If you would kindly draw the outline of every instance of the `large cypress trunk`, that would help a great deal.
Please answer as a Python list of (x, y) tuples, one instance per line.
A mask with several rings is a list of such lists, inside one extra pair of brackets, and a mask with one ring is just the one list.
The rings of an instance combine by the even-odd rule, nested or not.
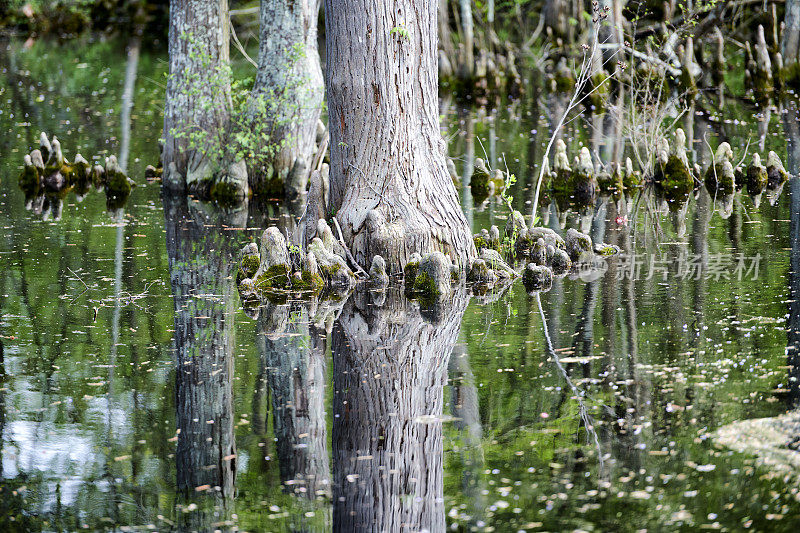
[[(169, 74), (165, 99), (163, 164), (164, 170), (163, 186), (169, 189), (182, 191), (193, 186), (207, 186), (220, 166), (230, 164), (219, 157), (227, 141), (226, 137), (230, 124), (231, 103), (229, 71), (229, 24), (227, 0), (171, 0), (169, 31)], [(190, 148), (191, 135), (199, 148)]]
[(333, 403), (334, 531), (445, 531), (443, 492), (443, 437), (442, 432), (443, 392), (447, 379), (448, 360), (459, 332), (461, 320), (468, 301), (466, 293), (458, 290), (451, 300), (434, 311), (433, 321), (425, 320), (412, 303), (396, 292), (390, 292), (382, 305), (376, 307), (368, 294), (357, 294), (346, 303), (333, 330), (334, 398)]
[(359, 264), (367, 269), (375, 253), (383, 256), (390, 271), (396, 272), (404, 266), (411, 253), (440, 250), (463, 267), (475, 254), (469, 226), (459, 206), (457, 193), (447, 171), (445, 155), (446, 145), (439, 130), (437, 51), (437, 0), (411, 0), (397, 4), (380, 0), (326, 0), (327, 88), (331, 142), (330, 212), (336, 214), (346, 240)]
[(259, 63), (251, 104), (251, 111), (269, 137), (266, 142), (276, 150), (250, 172), (250, 184), (255, 194), (271, 193), (276, 183), (285, 187), (287, 192), (300, 193), (305, 191), (313, 155), (317, 122), (319, 118), (324, 94), (324, 85), (317, 46), (317, 23), (321, 0), (261, 0)]
[(164, 202), (171, 285), (175, 304), (176, 403), (178, 434), (176, 456), (177, 484), (180, 490), (191, 493), (198, 487), (207, 485), (225, 499), (234, 495), (236, 451), (233, 429), (233, 361), (235, 308), (238, 304), (232, 266), (236, 252), (224, 225), (239, 226), (246, 222), (246, 211), (226, 215), (202, 213), (187, 206), (187, 198), (165, 198)]

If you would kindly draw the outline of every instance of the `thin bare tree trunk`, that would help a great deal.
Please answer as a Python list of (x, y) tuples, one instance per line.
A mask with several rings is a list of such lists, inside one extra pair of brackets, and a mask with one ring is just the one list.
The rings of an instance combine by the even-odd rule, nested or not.
[(278, 149), (268, 165), (250, 170), (250, 185), (256, 195), (270, 192), (274, 183), (283, 184), (288, 192), (301, 193), (305, 191), (314, 150), (317, 121), (320, 115), (324, 92), (324, 85), (317, 44), (317, 23), (321, 0), (262, 0), (260, 14), (260, 40), (258, 70), (252, 97), (251, 110), (256, 119), (263, 118), (263, 129), (270, 137), (265, 141)]
[(544, 18), (545, 26), (551, 29), (552, 33), (556, 36), (570, 40), (570, 32), (568, 20), (569, 14), (569, 9), (567, 0), (546, 0), (541, 14)]
[(474, 32), (472, 12), (472, 0), (459, 0), (461, 16), (463, 37), (464, 54), (461, 58), (463, 62), (459, 67), (459, 73), (462, 78), (471, 78), (475, 68), (474, 55)]
[(411, 253), (441, 250), (459, 265), (466, 266), (475, 253), (469, 226), (459, 206), (457, 193), (447, 171), (445, 155), (446, 145), (439, 130), (437, 51), (437, 0), (411, 0), (400, 3), (387, 3), (380, 0), (326, 0), (327, 88), (331, 139), (330, 212), (336, 214), (346, 240), (359, 264), (368, 268), (375, 253), (382, 255), (391, 273), (402, 269)]
[(452, 67), (455, 63), (456, 57), (451, 31), (449, 13), (449, 0), (438, 0), (438, 31), (439, 45), (445, 56)]
[(381, 308), (370, 304), (369, 295), (357, 294), (347, 302), (333, 330), (334, 386), (333, 450), (334, 466), (334, 531), (445, 531), (445, 520), (443, 496), (443, 438), (442, 434), (443, 390), (447, 380), (448, 360), (457, 337), (468, 297), (464, 291), (458, 291), (451, 300), (435, 310), (432, 322), (424, 319), (412, 303), (395, 292), (390, 292)]
[(800, 126), (798, 126), (798, 111), (795, 105), (791, 105), (783, 116), (785, 134), (787, 139), (787, 165), (786, 169), (793, 177), (790, 182), (790, 207), (791, 211), (790, 238), (791, 251), (790, 256), (790, 272), (788, 277), (789, 301), (789, 314), (787, 322), (787, 346), (786, 353), (789, 370), (788, 380), (790, 393), (788, 398), (789, 408), (800, 408), (800, 178), (796, 177), (800, 171)]

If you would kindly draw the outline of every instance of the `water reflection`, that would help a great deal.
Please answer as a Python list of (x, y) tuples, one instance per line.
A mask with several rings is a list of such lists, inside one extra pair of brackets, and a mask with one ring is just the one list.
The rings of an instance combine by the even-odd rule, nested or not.
[(794, 408), (800, 408), (800, 126), (797, 107), (792, 105), (784, 114), (784, 127), (793, 134), (787, 137), (787, 145), (788, 161), (786, 170), (796, 178), (790, 180), (790, 260), (788, 278), (789, 299), (787, 327), (787, 364), (789, 368), (788, 382), (789, 390), (789, 407)]
[(448, 361), (459, 332), (462, 317), (468, 302), (467, 293), (460, 291), (436, 308), (421, 313), (412, 302), (394, 292), (389, 293), (382, 306), (374, 306), (368, 293), (355, 294), (345, 305), (333, 329), (332, 343), (334, 371), (333, 428), (334, 517), (333, 526), (335, 531), (442, 531), (445, 527), (445, 508), (443, 496), (443, 447), (442, 424), (444, 389), (448, 373)]
[[(164, 70), (147, 49), (136, 58), (103, 41), (90, 50), (103, 60), (86, 61), (83, 50), (48, 49), (38, 41), (31, 50), (0, 48), (0, 61), (9, 73), (0, 83), (11, 97), (0, 122), (9, 135), (1, 136), (0, 225), (0, 444), (0, 530), (98, 530), (128, 527), (167, 530), (327, 531), (335, 527), (431, 529), (570, 530), (643, 528), (654, 531), (725, 529), (789, 530), (800, 511), (785, 483), (744, 456), (715, 448), (706, 433), (736, 420), (777, 416), (800, 396), (797, 376), (800, 276), (800, 191), (795, 180), (773, 206), (737, 194), (731, 207), (699, 187), (684, 204), (665, 207), (645, 195), (603, 199), (586, 212), (562, 212), (543, 194), (542, 222), (562, 233), (566, 225), (591, 230), (629, 255), (664, 257), (665, 270), (628, 275), (635, 264), (611, 259), (607, 270), (557, 279), (540, 298), (552, 345), (577, 393), (551, 359), (535, 299), (517, 287), (422, 312), (403, 297), (367, 293), (321, 307), (290, 302), (262, 306), (255, 321), (240, 312), (231, 267), (241, 244), (245, 213), (216, 211), (192, 202), (161, 202), (157, 186), (139, 187), (115, 222), (108, 219), (101, 201), (63, 199), (63, 222), (52, 225), (28, 214), (16, 181), (20, 161), (13, 150), (29, 151), (41, 130), (56, 132), (72, 150), (104, 155), (129, 142), (132, 177), (157, 158), (158, 85)], [(469, 185), (474, 157), (486, 158), (519, 177), (511, 193), (514, 207), (529, 215), (535, 177), (560, 99), (531, 85), (532, 98), (493, 112), (448, 108), (450, 150), (461, 176), (462, 204), (476, 231), (494, 223), (503, 228), (507, 209), (495, 197), (475, 208)], [(695, 161), (708, 163), (715, 142), (727, 139), (739, 154), (747, 144), (788, 156), (788, 171), (797, 174), (797, 113), (763, 113), (739, 107), (726, 114), (705, 111), (702, 97), (681, 119)], [(604, 162), (617, 160), (621, 134), (607, 114), (580, 116), (561, 133), (573, 154), (581, 142)], [(269, 204), (259, 210), (250, 205), (246, 217), (250, 229), (276, 224), (290, 234), (303, 207)], [(711, 276), (722, 264), (729, 275), (737, 253), (763, 256), (758, 279)], [(610, 474), (600, 479), (595, 448), (579, 415), (578, 394), (583, 394)], [(131, 85), (136, 102), (129, 114), (120, 97)], [(124, 125), (119, 139), (109, 139), (109, 122)], [(692, 261), (701, 276), (681, 275)], [(87, 68), (61, 68), (85, 61)]]
[[(287, 491), (303, 498), (330, 497), (330, 470), (327, 440), (327, 419), (325, 405), (325, 383), (327, 379), (327, 340), (326, 321), (333, 316), (323, 303), (323, 309), (306, 304), (267, 304), (261, 311), (258, 318), (256, 343), (259, 355), (260, 376), (264, 376), (271, 398), (272, 414), (281, 481)], [(256, 424), (266, 423), (266, 414), (255, 414)], [(254, 407), (262, 402), (259, 398), (254, 403)]]
[(233, 265), (237, 250), (226, 229), (243, 227), (247, 219), (247, 209), (228, 211), (214, 210), (191, 200), (164, 198), (167, 252), (169, 257), (170, 279), (174, 301), (176, 366), (175, 381), (177, 433), (176, 465), (178, 489), (189, 494), (210, 491), (226, 502), (235, 495), (236, 447), (233, 431), (234, 320), (237, 304)]

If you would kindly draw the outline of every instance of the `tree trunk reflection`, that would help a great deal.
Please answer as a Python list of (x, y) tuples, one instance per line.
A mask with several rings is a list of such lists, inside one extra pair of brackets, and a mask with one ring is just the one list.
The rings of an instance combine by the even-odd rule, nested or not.
[(281, 480), (287, 490), (311, 498), (330, 495), (330, 468), (327, 447), (327, 432), (325, 406), (325, 381), (327, 377), (326, 342), (326, 331), (310, 324), (308, 309), (303, 305), (267, 305), (258, 316), (257, 344), (271, 394), (274, 430)]
[(441, 303), (425, 319), (412, 302), (391, 291), (380, 309), (369, 305), (370, 294), (356, 295), (347, 302), (333, 329), (334, 398), (333, 447), (334, 469), (334, 531), (368, 530), (373, 531), (443, 531), (445, 527), (443, 492), (443, 447), (441, 417), (443, 413), (443, 388), (447, 379), (448, 363), (469, 297), (458, 290), (450, 301)]
[(165, 198), (166, 239), (175, 312), (176, 386), (176, 402), (178, 434), (176, 457), (177, 483), (179, 490), (192, 493), (200, 487), (216, 490), (225, 499), (233, 496), (236, 466), (236, 451), (233, 429), (233, 409), (232, 388), (235, 308), (238, 304), (233, 271), (236, 243), (224, 228), (244, 225), (247, 214), (246, 210), (231, 212), (211, 211), (212, 207), (185, 200)]

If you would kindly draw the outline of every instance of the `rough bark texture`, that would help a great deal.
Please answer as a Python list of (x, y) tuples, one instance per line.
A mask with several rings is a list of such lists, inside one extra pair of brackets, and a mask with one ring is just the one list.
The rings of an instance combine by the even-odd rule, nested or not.
[(324, 85), (317, 44), (317, 23), (321, 0), (261, 0), (259, 65), (253, 93), (253, 107), (266, 106), (265, 130), (269, 132), (269, 144), (282, 145), (273, 158), (269, 168), (257, 168), (249, 172), (251, 189), (257, 194), (267, 191), (274, 180), (283, 183), (287, 191), (301, 193), (305, 191), (313, 155), (317, 122), (319, 118), (324, 94)]
[(233, 400), (232, 395), (234, 332), (234, 317), (238, 301), (232, 268), (237, 252), (223, 226), (238, 226), (246, 222), (246, 211), (230, 214), (204, 213), (189, 205), (185, 198), (171, 199), (166, 196), (164, 202), (171, 285), (175, 306), (176, 396), (177, 422), (179, 431), (176, 454), (177, 484), (181, 490), (193, 493), (196, 487), (206, 485), (217, 488), (223, 499), (233, 496), (236, 464), (233, 428)]
[(385, 257), (390, 273), (399, 271), (412, 253), (440, 250), (462, 266), (476, 254), (469, 227), (458, 203), (457, 193), (447, 171), (445, 155), (446, 146), (439, 129), (437, 51), (437, 2), (433, 0), (413, 0), (401, 3), (386, 3), (379, 0), (326, 0), (327, 86), (331, 140), (330, 212), (335, 213), (356, 260), (366, 269), (376, 254)]
[[(229, 60), (229, 25), (227, 0), (170, 0), (169, 46), (169, 75), (165, 100), (163, 165), (164, 171), (163, 185), (171, 190), (184, 190), (186, 186), (186, 176), (188, 172), (198, 169), (203, 162), (201, 155), (189, 150), (187, 139), (177, 137), (176, 132), (187, 131), (190, 127), (216, 133), (227, 127), (230, 116), (230, 83), (210, 88), (207, 83), (212, 72), (225, 68)], [(200, 104), (209, 100), (215, 104), (208, 106)], [(175, 163), (175, 169), (170, 171), (170, 163)]]
[(257, 344), (267, 370), (267, 381), (271, 394), (274, 431), (282, 481), (287, 491), (309, 498), (330, 494), (330, 469), (327, 445), (327, 431), (325, 407), (325, 382), (327, 378), (326, 332), (308, 324), (308, 314), (305, 307), (290, 309), (289, 305), (269, 306), (260, 314)]
[(423, 318), (410, 302), (395, 292), (387, 293), (387, 300), (380, 308), (369, 305), (369, 296), (358, 295), (347, 302), (333, 330), (334, 388), (333, 456), (334, 460), (334, 531), (444, 531), (442, 414), (443, 410), (443, 388), (447, 379), (448, 360), (457, 337), (468, 298), (462, 290), (435, 312), (434, 323)]

